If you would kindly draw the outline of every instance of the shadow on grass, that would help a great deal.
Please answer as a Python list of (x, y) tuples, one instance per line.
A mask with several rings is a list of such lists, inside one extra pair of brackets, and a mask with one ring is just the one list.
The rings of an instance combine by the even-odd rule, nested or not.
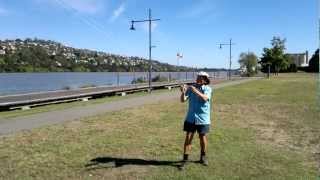
[(123, 158), (105, 157), (98, 157), (91, 160), (90, 159), (90, 163), (86, 164), (85, 166), (87, 170), (92, 170), (106, 168), (116, 168), (121, 167), (126, 165), (130, 165), (149, 166), (171, 166), (176, 168), (181, 169), (182, 163), (182, 161), (169, 161), (149, 160), (132, 158)]

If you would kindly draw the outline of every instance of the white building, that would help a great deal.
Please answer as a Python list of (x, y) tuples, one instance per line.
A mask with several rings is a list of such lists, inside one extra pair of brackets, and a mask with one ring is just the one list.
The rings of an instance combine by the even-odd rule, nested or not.
[(303, 53), (288, 53), (287, 56), (288, 54), (291, 59), (292, 57), (292, 59), (294, 63), (294, 65), (295, 63), (297, 67), (307, 67), (309, 62), (308, 55), (308, 51), (307, 51)]

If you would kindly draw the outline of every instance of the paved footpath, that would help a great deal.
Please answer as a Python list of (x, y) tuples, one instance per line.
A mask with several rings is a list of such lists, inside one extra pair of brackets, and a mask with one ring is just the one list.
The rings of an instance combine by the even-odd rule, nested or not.
[[(118, 101), (103, 103), (94, 105), (90, 105), (83, 107), (76, 107), (68, 109), (47, 112), (41, 113), (25, 116), (7, 119), (2, 119), (0, 122), (0, 136), (16, 132), (23, 130), (28, 130), (39, 127), (49, 125), (65, 122), (67, 121), (78, 120), (82, 118), (97, 115), (102, 113), (121, 110), (123, 109), (135, 107), (147, 104), (153, 104), (158, 102), (170, 100), (175, 99), (179, 100), (179, 91), (168, 91), (168, 92), (157, 94), (151, 94), (143, 96), (130, 98)], [(258, 79), (260, 78), (251, 78), (249, 79), (245, 79), (233, 81), (226, 82), (214, 85), (214, 89), (218, 89), (223, 87), (235, 85)]]

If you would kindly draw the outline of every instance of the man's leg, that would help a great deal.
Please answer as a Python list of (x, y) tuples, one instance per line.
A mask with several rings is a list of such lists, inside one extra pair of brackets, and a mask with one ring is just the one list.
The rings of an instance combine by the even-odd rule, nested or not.
[(204, 164), (204, 165), (208, 165), (208, 161), (206, 157), (206, 155), (208, 143), (206, 134), (199, 134), (200, 144), (201, 149), (200, 162)]
[(188, 156), (191, 150), (192, 145), (192, 141), (194, 134), (194, 132), (186, 132), (186, 134), (184, 146), (184, 153), (183, 160), (186, 161), (188, 160)]

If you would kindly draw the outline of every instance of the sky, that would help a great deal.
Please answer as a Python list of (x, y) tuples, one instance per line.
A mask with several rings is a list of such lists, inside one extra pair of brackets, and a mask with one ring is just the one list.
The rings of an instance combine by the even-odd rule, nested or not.
[(0, 39), (37, 38), (57, 41), (69, 46), (107, 52), (115, 54), (148, 58), (148, 23), (135, 23), (135, 31), (129, 31), (131, 20), (142, 20), (148, 18), (148, 8), (152, 8), (152, 17), (162, 20), (152, 23), (152, 43), (156, 47), (152, 49), (152, 58), (158, 61), (175, 65), (177, 64), (177, 52), (184, 54), (179, 64), (191, 67), (228, 68), (229, 64), (229, 46), (219, 47), (219, 43), (228, 43), (230, 38), (235, 44), (232, 48), (232, 68), (239, 68), (238, 60), (240, 53), (251, 51), (260, 57), (264, 47), (270, 47), (271, 40), (275, 35), (286, 39), (287, 53), (301, 53), (308, 50), (311, 57), (318, 46), (318, 12), (319, 6), (317, 0), (199, 0), (0, 0)]

